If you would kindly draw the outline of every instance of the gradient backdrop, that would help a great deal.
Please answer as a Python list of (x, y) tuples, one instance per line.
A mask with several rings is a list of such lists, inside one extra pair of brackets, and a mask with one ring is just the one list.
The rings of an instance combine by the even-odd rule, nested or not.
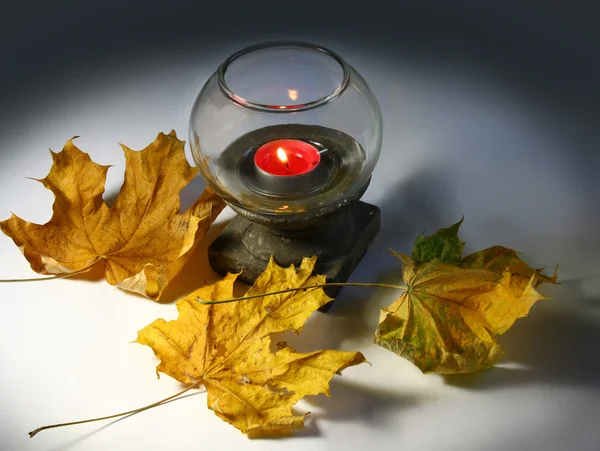
[[(333, 48), (362, 73), (379, 99), (385, 120), (383, 153), (364, 199), (383, 209), (383, 232), (352, 278), (357, 281), (399, 281), (399, 264), (386, 250), (409, 251), (415, 236), (466, 218), (462, 231), (469, 252), (495, 243), (517, 248), (533, 266), (560, 266), (561, 285), (544, 290), (553, 300), (540, 303), (501, 339), (508, 353), (501, 366), (477, 375), (458, 377), (423, 376), (411, 364), (371, 344), (380, 308), (392, 302), (395, 292), (345, 290), (330, 313), (313, 317), (300, 337), (289, 340), (302, 351), (325, 347), (363, 351), (374, 366), (354, 367), (332, 383), (332, 398), (318, 397), (299, 404), (301, 410), (314, 412), (312, 423), (301, 438), (282, 441), (250, 441), (205, 408), (205, 395), (199, 394), (112, 424), (94, 424), (44, 432), (30, 441), (26, 432), (44, 424), (87, 418), (135, 408), (178, 392), (178, 384), (166, 377), (156, 381), (152, 351), (130, 343), (139, 329), (157, 317), (176, 317), (173, 303), (159, 304), (129, 295), (98, 281), (99, 271), (84, 279), (0, 286), (0, 449), (10, 451), (35, 450), (135, 451), (228, 449), (243, 450), (360, 450), (372, 448), (426, 451), (600, 450), (600, 365), (597, 354), (600, 343), (600, 176), (600, 87), (600, 30), (592, 2), (476, 1), (256, 1), (190, 2), (122, 1), (85, 2), (59, 1), (3, 5), (0, 47), (0, 218), (13, 212), (31, 221), (44, 222), (50, 217), (52, 195), (27, 177), (44, 177), (51, 164), (48, 148), (58, 151), (67, 139), (80, 134), (77, 144), (101, 164), (113, 164), (107, 184), (108, 198), (119, 189), (125, 164), (117, 141), (139, 149), (150, 143), (158, 132), (174, 129), (186, 140), (188, 116), (197, 91), (229, 53), (260, 40), (303, 39)], [(167, 294), (171, 301), (212, 278), (201, 248)], [(30, 277), (29, 267), (9, 238), (0, 237), (0, 277)], [(183, 203), (188, 206), (204, 187), (199, 177), (183, 194)]]

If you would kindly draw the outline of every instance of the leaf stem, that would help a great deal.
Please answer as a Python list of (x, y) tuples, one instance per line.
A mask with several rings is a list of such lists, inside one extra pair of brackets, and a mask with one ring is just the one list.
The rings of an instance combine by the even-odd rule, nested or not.
[(56, 279), (66, 278), (80, 274), (88, 271), (94, 267), (98, 262), (98, 260), (91, 265), (82, 269), (69, 273), (64, 273), (51, 275), (47, 277), (32, 278), (16, 279), (0, 279), (0, 283), (8, 283), (27, 282), (31, 282), (44, 281)]
[(231, 299), (214, 301), (206, 300), (197, 297), (195, 300), (201, 304), (220, 304), (236, 302), (244, 300), (248, 300), (268, 296), (276, 295), (301, 290), (322, 288), (329, 287), (375, 287), (407, 290), (408, 286), (379, 283), (362, 283), (355, 282), (351, 283), (328, 283), (308, 286), (304, 286), (266, 293), (240, 297)]
[(198, 386), (203, 380), (199, 380), (181, 391), (157, 402), (137, 409), (108, 416), (84, 420), (72, 422), (49, 425), (38, 428), (28, 433), (30, 438), (33, 438), (35, 435), (44, 430), (66, 426), (82, 424), (110, 419), (128, 415), (140, 413), (141, 412), (158, 406), (182, 395), (193, 388)]

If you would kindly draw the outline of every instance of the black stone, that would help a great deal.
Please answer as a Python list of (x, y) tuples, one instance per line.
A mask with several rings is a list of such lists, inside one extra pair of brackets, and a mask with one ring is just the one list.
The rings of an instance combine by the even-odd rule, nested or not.
[[(308, 228), (290, 229), (269, 226), (251, 221), (246, 217), (238, 215), (229, 223), (209, 248), (208, 253), (210, 265), (218, 273), (224, 275), (228, 272), (242, 272), (239, 279), (250, 286), (265, 269), (272, 254), (277, 263), (282, 266), (299, 265), (303, 257), (318, 256), (314, 273), (326, 275), (328, 282), (346, 282), (365, 254), (380, 230), (381, 216), (379, 208), (361, 201), (356, 201), (337, 211), (312, 222)], [(336, 297), (342, 287), (328, 287), (324, 290), (331, 297)], [(331, 302), (319, 310), (324, 311), (330, 309)]]

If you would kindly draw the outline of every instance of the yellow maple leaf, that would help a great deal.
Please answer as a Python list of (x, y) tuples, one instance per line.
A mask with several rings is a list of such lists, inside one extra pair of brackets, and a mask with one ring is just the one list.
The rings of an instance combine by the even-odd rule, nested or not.
[(180, 141), (173, 130), (169, 135), (160, 133), (152, 144), (140, 151), (134, 151), (122, 145), (126, 159), (125, 180), (113, 206), (109, 208), (102, 199), (108, 166), (97, 165), (69, 139), (60, 153), (52, 153), (53, 164), (48, 176), (39, 181), (55, 195), (52, 218), (44, 225), (29, 223), (13, 214), (10, 219), (0, 223), (1, 230), (21, 249), (33, 270), (41, 274), (55, 274), (77, 272), (104, 261), (106, 279), (110, 284), (157, 299), (170, 281), (182, 268), (195, 245), (204, 235), (224, 206), (223, 201), (209, 188), (185, 213), (180, 214), (180, 191), (196, 176), (197, 170), (188, 164), (184, 151), (184, 141)]
[[(329, 380), (344, 368), (366, 362), (362, 353), (321, 350), (308, 353), (298, 353), (285, 343), (279, 343), (275, 352), (270, 351), (272, 334), (290, 330), (299, 332), (311, 313), (331, 300), (320, 287), (232, 303), (208, 305), (197, 302), (197, 298), (215, 301), (233, 298), (233, 285), (238, 275), (229, 274), (221, 281), (205, 287), (178, 301), (179, 319), (167, 322), (160, 318), (138, 332), (137, 342), (151, 347), (161, 361), (156, 369), (183, 383), (195, 383), (201, 381), (208, 391), (208, 406), (221, 418), (252, 437), (268, 434), (283, 434), (304, 426), (304, 415), (293, 415), (291, 407), (305, 396), (323, 393), (329, 396)], [(307, 287), (324, 283), (326, 276), (311, 276), (316, 261), (316, 257), (304, 259), (297, 271), (294, 267), (281, 268), (272, 260), (245, 295), (249, 296), (298, 287)]]
[[(507, 331), (518, 318), (526, 316), (537, 300), (547, 299), (534, 288), (541, 282), (556, 283), (556, 272), (553, 277), (542, 276), (518, 258), (516, 251), (499, 246), (490, 247), (461, 259), (462, 242), (456, 238), (459, 224), (443, 230), (426, 239), (418, 237), (412, 257), (395, 253), (403, 262), (403, 278), (408, 288), (392, 305), (381, 311), (380, 322), (375, 339), (376, 343), (409, 360), (425, 373), (465, 373), (477, 371), (494, 365), (504, 354), (503, 348), (496, 340), (496, 336)], [(415, 260), (415, 256), (420, 259), (420, 264)]]

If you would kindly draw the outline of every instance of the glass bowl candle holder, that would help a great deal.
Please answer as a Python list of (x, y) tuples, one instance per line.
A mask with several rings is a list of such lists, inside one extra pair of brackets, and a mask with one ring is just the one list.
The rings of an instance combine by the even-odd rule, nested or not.
[[(317, 271), (329, 270), (330, 279), (338, 281), (350, 274), (379, 230), (379, 208), (358, 201), (366, 189), (379, 156), (382, 142), (382, 117), (376, 98), (360, 74), (334, 52), (314, 44), (294, 42), (273, 42), (250, 46), (235, 53), (225, 60), (206, 83), (195, 101), (190, 120), (190, 138), (192, 153), (203, 179), (239, 214), (226, 228), (209, 249), (210, 264), (219, 272), (244, 270), (241, 278), (250, 284), (262, 270), (272, 254), (280, 264), (298, 263), (302, 256), (318, 255)], [(325, 266), (328, 260), (348, 260), (348, 268), (341, 272)], [(366, 243), (355, 252), (349, 242), (362, 240)], [(340, 221), (341, 230), (335, 230), (335, 221)]]

